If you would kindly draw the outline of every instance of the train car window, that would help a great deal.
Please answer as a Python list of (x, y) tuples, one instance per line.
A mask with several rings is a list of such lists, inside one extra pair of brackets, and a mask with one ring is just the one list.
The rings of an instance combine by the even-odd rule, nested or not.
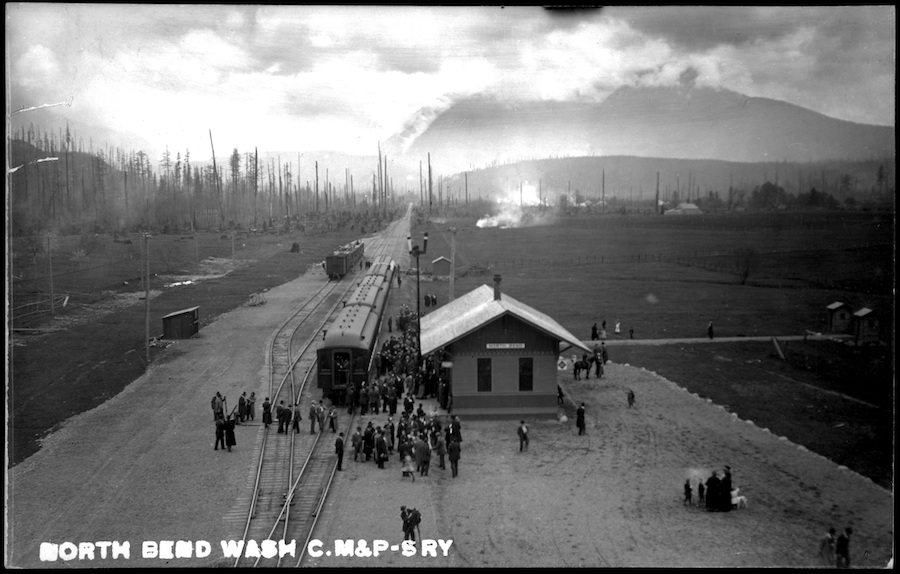
[(319, 369), (322, 371), (330, 371), (332, 367), (331, 353), (327, 351), (323, 352), (320, 352), (318, 357), (319, 365)]

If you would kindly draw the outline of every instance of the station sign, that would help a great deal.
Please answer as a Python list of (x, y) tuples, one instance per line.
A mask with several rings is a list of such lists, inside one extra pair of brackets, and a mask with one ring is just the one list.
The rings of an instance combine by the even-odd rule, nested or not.
[(525, 343), (487, 343), (486, 346), (487, 349), (525, 349)]

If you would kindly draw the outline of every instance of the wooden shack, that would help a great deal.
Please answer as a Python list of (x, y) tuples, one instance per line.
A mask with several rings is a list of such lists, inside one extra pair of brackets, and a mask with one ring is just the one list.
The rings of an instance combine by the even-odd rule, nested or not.
[(162, 318), (163, 324), (163, 337), (167, 339), (180, 339), (189, 338), (199, 331), (199, 306), (195, 306), (168, 314)]
[(864, 307), (853, 313), (851, 325), (851, 331), (856, 345), (860, 345), (876, 343), (880, 340), (879, 323), (876, 312), (869, 308)]
[(441, 256), (432, 262), (432, 275), (437, 276), (449, 276), (451, 272), (451, 263), (449, 259), (445, 257)]
[(826, 306), (828, 331), (831, 333), (848, 333), (850, 330), (852, 316), (848, 306), (841, 301), (836, 301)]

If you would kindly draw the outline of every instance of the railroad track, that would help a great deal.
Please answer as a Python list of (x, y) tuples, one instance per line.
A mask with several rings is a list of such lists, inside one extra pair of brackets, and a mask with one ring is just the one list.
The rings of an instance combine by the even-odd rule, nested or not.
[[(290, 425), (286, 434), (278, 434), (270, 428), (263, 430), (253, 489), (251, 494), (242, 537), (244, 551), (234, 561), (234, 567), (272, 567), (289, 565), (279, 557), (245, 557), (247, 546), (267, 540), (295, 542), (295, 565), (299, 566), (336, 472), (336, 458), (330, 438), (332, 434), (320, 430), (314, 434), (305, 431), (305, 420), (300, 422), (300, 433), (295, 433)], [(315, 388), (307, 383), (313, 375), (316, 358), (314, 343), (340, 303), (356, 282), (356, 275), (341, 281), (327, 283), (296, 309), (278, 328), (271, 344), (269, 394), (273, 408), (283, 400), (287, 408), (298, 402), (305, 407), (314, 398)], [(402, 219), (390, 226), (384, 237), (372, 241), (366, 248), (370, 258), (385, 253), (394, 255), (401, 252), (405, 243), (407, 227)], [(301, 333), (310, 333), (300, 345), (298, 354), (293, 353), (296, 336)], [(354, 417), (349, 417), (343, 430), (348, 437)], [(305, 373), (300, 380), (296, 380), (296, 372)]]

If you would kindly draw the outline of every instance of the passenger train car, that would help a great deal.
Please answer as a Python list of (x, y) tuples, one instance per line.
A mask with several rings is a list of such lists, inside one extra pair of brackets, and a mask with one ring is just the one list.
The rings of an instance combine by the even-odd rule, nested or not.
[(398, 270), (396, 263), (387, 256), (379, 256), (372, 263), (368, 273), (362, 278), (346, 300), (336, 319), (326, 330), (324, 344), (317, 352), (317, 372), (318, 388), (336, 404), (342, 404), (348, 384), (352, 381), (356, 389), (368, 381), (377, 338), (392, 285)]
[(360, 241), (356, 241), (343, 246), (326, 257), (325, 266), (326, 275), (331, 279), (340, 279), (350, 271), (361, 261), (364, 255), (364, 244)]

